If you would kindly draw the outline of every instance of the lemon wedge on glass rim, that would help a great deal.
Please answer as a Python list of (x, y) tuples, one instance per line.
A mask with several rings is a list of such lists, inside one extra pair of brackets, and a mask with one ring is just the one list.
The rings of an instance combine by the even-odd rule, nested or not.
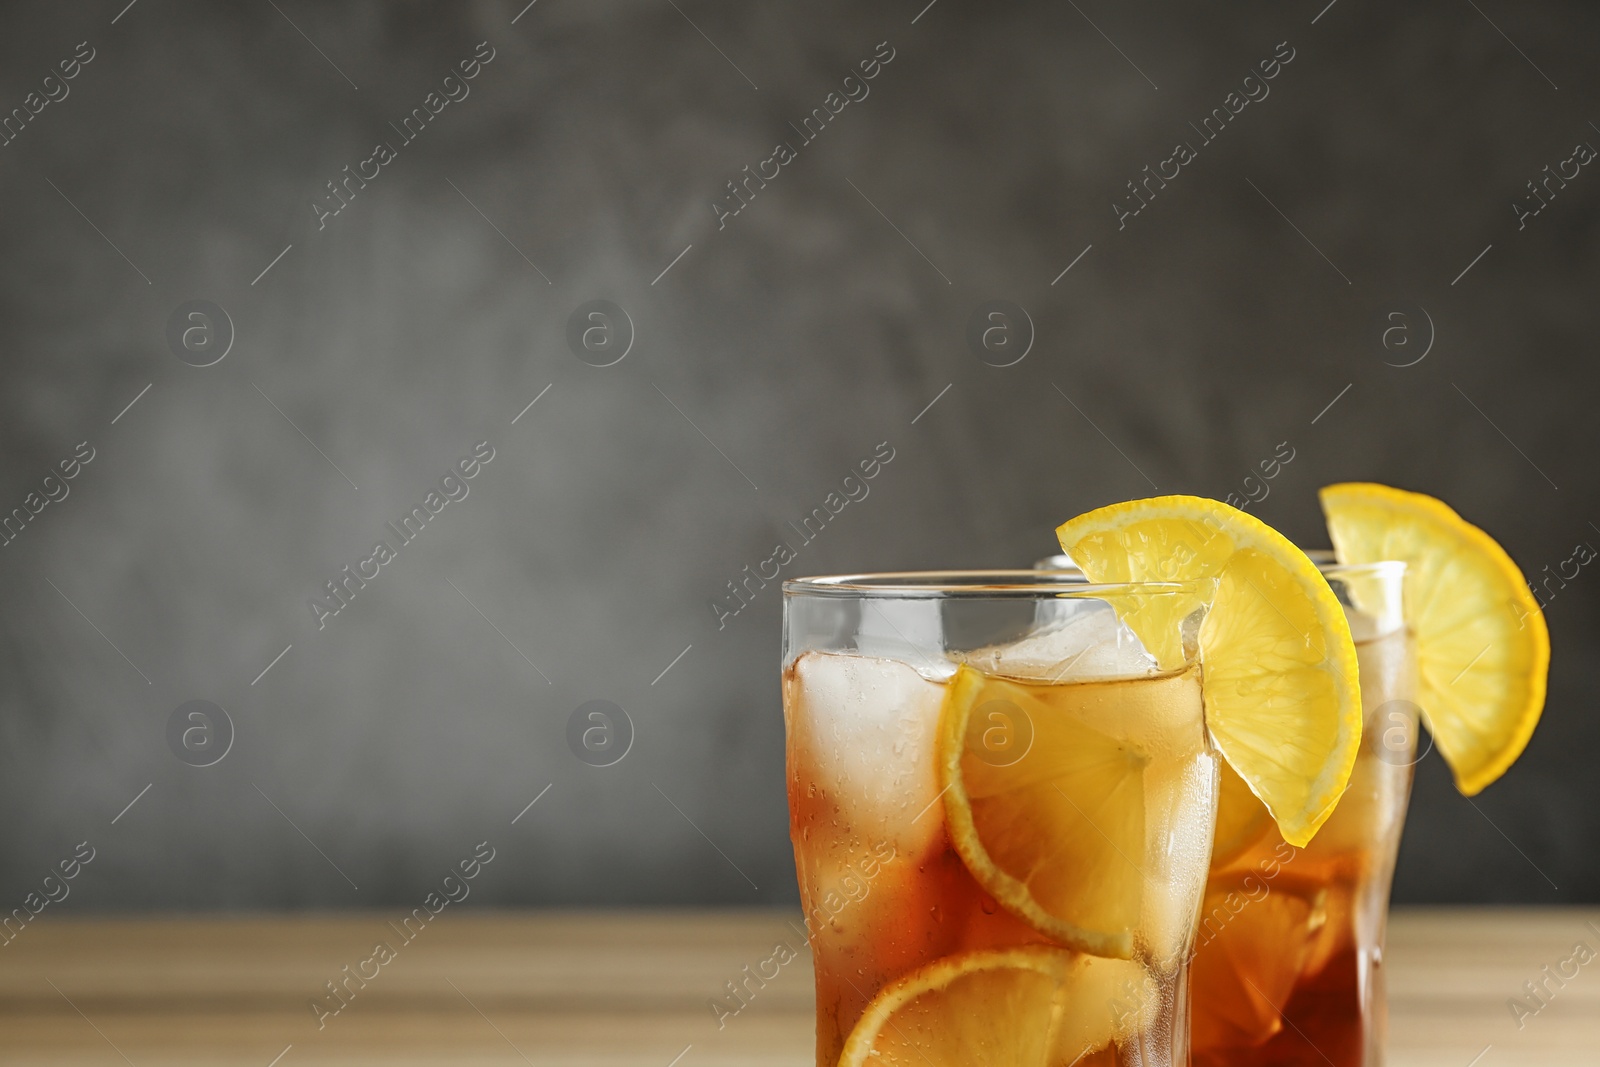
[[(1225, 760), (1270, 812), (1287, 842), (1304, 847), (1330, 815), (1348, 783), (1360, 742), (1362, 722), (1355, 651), (1344, 609), (1313, 563), (1285, 537), (1260, 520), (1222, 502), (1193, 496), (1165, 496), (1115, 504), (1078, 516), (1056, 529), (1062, 549), (1093, 583), (1217, 580), (1217, 590), (1199, 633), (1206, 725)], [(1156, 614), (1183, 608), (1153, 599), (1123, 617), (1164, 669), (1182, 665), (1182, 650), (1173, 646), (1180, 628)]]
[(1425, 720), (1462, 793), (1471, 797), (1499, 778), (1523, 751), (1540, 717), (1545, 699), (1550, 652), (1548, 632), (1542, 611), (1517, 566), (1497, 542), (1436, 498), (1372, 483), (1342, 483), (1323, 488), (1319, 495), (1339, 562), (1356, 564), (1396, 559), (1406, 561), (1405, 616), (1415, 638), (1418, 668), (1418, 699)]

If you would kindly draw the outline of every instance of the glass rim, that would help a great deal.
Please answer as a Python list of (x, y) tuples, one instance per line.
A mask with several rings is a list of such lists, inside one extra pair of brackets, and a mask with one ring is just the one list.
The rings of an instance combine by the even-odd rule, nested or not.
[(1403, 575), (1409, 565), (1403, 560), (1389, 560), (1358, 564), (1339, 563), (1332, 549), (1304, 549), (1302, 550), (1324, 576), (1378, 577)]
[[(1346, 564), (1338, 562), (1333, 549), (1301, 549), (1324, 577), (1345, 578), (1377, 578), (1402, 576), (1409, 565), (1403, 560), (1390, 560), (1359, 564)], [(1036, 565), (1041, 567), (1055, 561), (1063, 561), (1069, 565), (1073, 571), (1078, 571), (1066, 555), (1060, 553), (1040, 559)]]
[(1078, 572), (1021, 569), (882, 572), (796, 577), (783, 582), (783, 595), (841, 598), (910, 599), (966, 598), (971, 599), (1028, 599), (1061, 598), (1100, 599), (1108, 597), (1195, 595), (1214, 580), (1105, 583), (1091, 583)]

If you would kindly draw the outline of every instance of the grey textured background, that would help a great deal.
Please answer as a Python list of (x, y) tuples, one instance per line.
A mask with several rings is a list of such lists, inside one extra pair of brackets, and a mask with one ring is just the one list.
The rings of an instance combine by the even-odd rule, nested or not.
[[(1024, 564), (1052, 549), (1051, 526), (1082, 509), (1153, 491), (1227, 495), (1284, 440), (1297, 450), (1258, 512), (1306, 544), (1323, 542), (1314, 491), (1327, 481), (1369, 477), (1438, 494), (1496, 534), (1530, 573), (1595, 542), (1596, 173), (1589, 167), (1520, 233), (1510, 204), (1543, 168), (1600, 139), (1593, 56), (1600, 14), (1580, 3), (1281, 4), (761, 4), (587, 2), (331, 4), (7, 4), (0, 16), (0, 106), (9, 111), (84, 39), (96, 57), (0, 156), (1, 510), (16, 506), (85, 439), (96, 459), (1, 553), (0, 904), (9, 909), (84, 838), (98, 850), (66, 907), (88, 910), (412, 906), (480, 839), (498, 847), (477, 899), (505, 904), (750, 903), (794, 900), (782, 785), (776, 585), (719, 631), (709, 602), (884, 440), (896, 458), (786, 572)], [(1436, 754), (1422, 762), (1396, 890), (1402, 900), (1600, 901), (1600, 725), (1593, 714), (1600, 576), (1587, 568), (1550, 603), (1555, 662), (1546, 720), (1522, 761), (1473, 805), (1456, 795)], [(497, 458), (321, 632), (307, 601), (483, 439)], [(470, 89), (319, 232), (310, 202), (486, 39), (496, 52)], [(1295, 60), (1120, 233), (1110, 204), (1284, 40)], [(711, 203), (884, 40), (896, 58), (720, 232)], [(221, 703), (238, 729), (232, 751), (213, 767), (185, 766), (166, 745), (168, 715), (191, 698)], [(581, 764), (564, 740), (572, 709), (593, 698), (617, 702), (636, 724), (633, 749), (608, 769)], [(567, 350), (567, 316), (596, 297), (623, 305), (638, 335), (626, 360), (599, 370)], [(225, 360), (194, 369), (167, 350), (165, 322), (189, 298), (222, 304), (238, 334)], [(963, 340), (973, 309), (995, 298), (1027, 308), (1038, 337), (1021, 364), (987, 367)], [(1412, 348), (1384, 347), (1388, 312), (1406, 312)]]

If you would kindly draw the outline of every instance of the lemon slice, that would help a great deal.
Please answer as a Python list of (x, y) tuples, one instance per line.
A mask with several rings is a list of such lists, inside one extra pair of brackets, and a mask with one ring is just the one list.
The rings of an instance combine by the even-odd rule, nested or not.
[[(1256, 518), (1218, 501), (1188, 496), (1168, 496), (1115, 504), (1072, 519), (1056, 530), (1063, 549), (1094, 583), (1218, 580), (1212, 607), (1200, 629), (1207, 725), (1225, 759), (1273, 815), (1284, 839), (1304, 847), (1332, 812), (1347, 783), (1360, 742), (1361, 720), (1355, 651), (1343, 608), (1312, 562), (1286, 538)], [(1175, 630), (1166, 597), (1146, 597), (1143, 617), (1124, 619), (1159, 659), (1174, 655), (1171, 635)]]
[(1370, 483), (1344, 483), (1323, 488), (1320, 497), (1337, 556), (1342, 564), (1405, 560), (1405, 614), (1416, 640), (1421, 711), (1462, 793), (1471, 797), (1498, 779), (1523, 751), (1540, 717), (1545, 699), (1550, 651), (1547, 626), (1539, 606), (1517, 566), (1494, 540), (1433, 497)]
[(1191, 1034), (1195, 1062), (1228, 1063), (1270, 1039), (1285, 1028), (1279, 1009), (1287, 1004), (1297, 984), (1309, 970), (1315, 940), (1326, 920), (1317, 901), (1248, 876), (1214, 884), (1207, 893), (1189, 983), (1193, 998)]
[[(939, 758), (949, 837), (971, 874), (999, 903), (1057, 942), (1094, 955), (1127, 958), (1133, 953), (1133, 930), (1141, 915), (1143, 876), (1136, 864), (1145, 852), (1143, 772), (1147, 757), (1086, 723), (1068, 706), (1114, 684), (1037, 685), (1001, 680), (962, 665), (950, 683), (940, 721)], [(997, 754), (984, 740), (993, 718), (1027, 725), (1032, 737), (1025, 754)]]
[(1101, 960), (1051, 946), (1031, 946), (1002, 950), (959, 953), (919, 968), (884, 987), (869, 1003), (844, 1045), (838, 1067), (1065, 1067), (1147, 1024), (1159, 999), (1140, 965), (1125, 961)]

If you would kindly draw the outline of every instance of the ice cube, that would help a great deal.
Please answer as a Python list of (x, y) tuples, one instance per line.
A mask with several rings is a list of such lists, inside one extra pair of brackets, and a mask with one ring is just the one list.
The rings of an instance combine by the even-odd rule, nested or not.
[(1041, 628), (1014, 643), (982, 649), (962, 657), (969, 663), (991, 674), (1028, 681), (1071, 682), (1099, 679), (1138, 677), (1156, 673), (1156, 662), (1132, 631), (1120, 620), (1113, 609), (1102, 601), (1061, 599), (1061, 610)]
[(856, 644), (862, 655), (897, 660), (910, 666), (925, 678), (936, 681), (946, 680), (954, 673), (956, 665), (944, 653), (942, 605), (938, 599), (866, 599), (862, 601)]
[(799, 788), (828, 808), (826, 821), (820, 811), (811, 832), (833, 838), (835, 851), (846, 852), (888, 842), (899, 856), (920, 856), (943, 826), (936, 772), (937, 729), (945, 687), (923, 677), (907, 663), (872, 657), (812, 652), (803, 655), (794, 663), (788, 705), (792, 767)]
[(1159, 970), (1175, 970), (1193, 935), (1195, 907), (1207, 880), (1215, 820), (1215, 800), (1220, 770), (1215, 755), (1207, 751), (1187, 758), (1153, 759), (1144, 775), (1146, 840), (1141, 927), (1143, 947)]

